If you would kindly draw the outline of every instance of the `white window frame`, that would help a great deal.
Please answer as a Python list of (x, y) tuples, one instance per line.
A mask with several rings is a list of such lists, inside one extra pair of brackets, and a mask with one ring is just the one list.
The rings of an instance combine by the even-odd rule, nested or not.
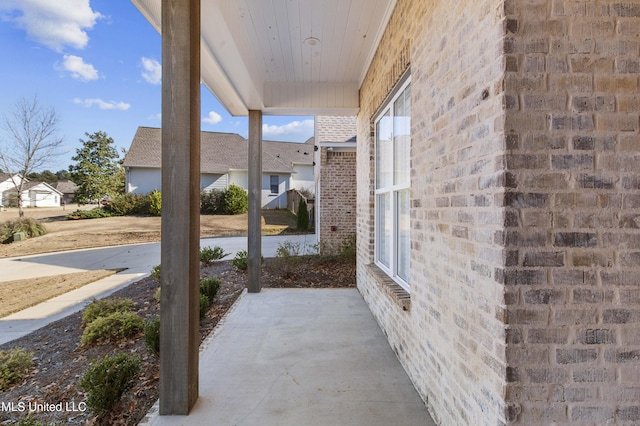
[[(409, 71), (407, 71), (374, 117), (374, 158), (375, 170), (374, 177), (375, 181), (374, 212), (374, 263), (404, 289), (409, 293), (410, 289), (409, 276), (404, 279), (398, 274), (399, 259), (400, 219), (398, 196), (403, 192), (409, 192), (409, 209), (410, 207), (410, 176), (401, 183), (394, 182), (395, 166), (396, 162), (393, 135), (391, 139), (391, 159), (389, 159), (391, 167), (391, 181), (389, 185), (379, 187), (378, 152), (379, 145), (378, 130), (381, 119), (386, 116), (390, 118), (392, 131), (394, 131), (394, 109), (396, 101), (403, 95), (408, 88), (410, 92), (411, 79)], [(387, 201), (391, 202), (390, 212), (391, 216), (389, 220), (392, 228), (389, 240), (389, 261), (387, 265), (381, 261), (381, 245), (384, 241), (384, 237), (381, 233), (385, 232), (384, 225), (381, 221), (381, 204), (379, 200), (379, 195), (388, 195)], [(404, 260), (410, 264), (410, 249), (404, 255), (408, 257)], [(406, 155), (408, 160), (410, 154), (410, 143)]]

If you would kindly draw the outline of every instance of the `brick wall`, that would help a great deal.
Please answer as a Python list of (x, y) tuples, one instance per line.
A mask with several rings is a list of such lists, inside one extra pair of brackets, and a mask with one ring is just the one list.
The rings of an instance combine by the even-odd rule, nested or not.
[(356, 152), (337, 152), (327, 151), (327, 148), (321, 148), (322, 163), (320, 170), (320, 199), (319, 241), (328, 247), (339, 248), (355, 236), (356, 212), (355, 202), (356, 198)]
[(505, 93), (507, 154), (504, 159), (509, 184), (505, 195), (506, 229), (496, 236), (508, 248), (504, 276), (508, 308), (507, 361), (509, 420), (522, 424), (574, 423), (579, 424), (640, 423), (640, 203), (640, 144), (639, 125), (640, 95), (638, 89), (640, 73), (640, 2), (551, 0), (519, 1), (506, 1), (506, 60)]
[[(504, 15), (500, 0), (451, 1), (399, 0), (361, 89), (361, 110), (358, 117), (358, 287), (436, 421), (444, 425), (492, 425), (505, 423), (506, 365), (504, 327), (505, 316), (503, 286), (501, 282), (504, 248), (494, 237), (503, 227), (502, 197), (505, 175), (501, 169), (504, 157), (503, 60), (502, 46)], [(371, 119), (410, 61), (411, 73), (412, 127), (411, 154), (411, 294), (404, 293), (373, 264), (374, 234), (373, 140)]]
[[(320, 147), (316, 157), (316, 174), (318, 181), (316, 186), (319, 192), (317, 199), (319, 216), (318, 220), (319, 226), (318, 234), (320, 243), (327, 248), (339, 249), (344, 244), (350, 241), (355, 237), (356, 219), (356, 157), (355, 148), (350, 146), (356, 141), (356, 117), (340, 116), (316, 116), (315, 121), (315, 136), (316, 144)], [(326, 146), (320, 146), (327, 144), (332, 145), (330, 149)]]

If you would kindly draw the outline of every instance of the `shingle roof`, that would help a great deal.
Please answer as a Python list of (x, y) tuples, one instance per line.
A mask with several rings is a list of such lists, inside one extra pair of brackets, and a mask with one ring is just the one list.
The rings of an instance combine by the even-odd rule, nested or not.
[[(243, 170), (248, 169), (248, 141), (238, 134), (214, 132), (201, 132), (201, 173), (227, 173), (230, 169)], [(293, 164), (313, 164), (313, 138), (303, 144), (299, 143), (264, 141), (263, 146), (263, 171), (289, 173), (293, 171)], [(161, 168), (161, 128), (139, 127), (123, 162), (124, 167), (138, 167)]]
[(72, 194), (76, 192), (79, 186), (72, 181), (68, 180), (60, 180), (62, 181), (55, 182), (50, 185), (59, 191), (64, 194)]

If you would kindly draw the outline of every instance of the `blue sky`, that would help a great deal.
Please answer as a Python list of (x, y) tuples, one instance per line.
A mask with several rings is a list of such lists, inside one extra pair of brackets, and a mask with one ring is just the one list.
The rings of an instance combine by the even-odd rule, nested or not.
[[(0, 0), (0, 42), (5, 60), (0, 62), (0, 79), (2, 86), (0, 100), (0, 115), (1, 119), (12, 112), (20, 99), (32, 100), (36, 95), (39, 106), (56, 109), (59, 134), (65, 141), (63, 154), (52, 159), (45, 168), (54, 171), (67, 169), (86, 134), (103, 131), (113, 138), (117, 147), (128, 148), (138, 126), (160, 127), (161, 95), (160, 67), (161, 53), (161, 38), (129, 0)], [(202, 86), (202, 130), (237, 133), (247, 138), (247, 117), (231, 117), (210, 92)], [(313, 136), (313, 117), (284, 117), (264, 116), (263, 139), (302, 142)], [(0, 143), (7, 142), (3, 133)]]

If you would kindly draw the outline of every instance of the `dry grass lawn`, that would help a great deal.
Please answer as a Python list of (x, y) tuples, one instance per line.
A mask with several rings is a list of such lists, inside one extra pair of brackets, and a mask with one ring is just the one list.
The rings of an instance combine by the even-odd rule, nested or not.
[(30, 279), (0, 282), (0, 318), (38, 304), (45, 301), (111, 275), (117, 272), (117, 270), (95, 270), (89, 271), (34, 278)]

